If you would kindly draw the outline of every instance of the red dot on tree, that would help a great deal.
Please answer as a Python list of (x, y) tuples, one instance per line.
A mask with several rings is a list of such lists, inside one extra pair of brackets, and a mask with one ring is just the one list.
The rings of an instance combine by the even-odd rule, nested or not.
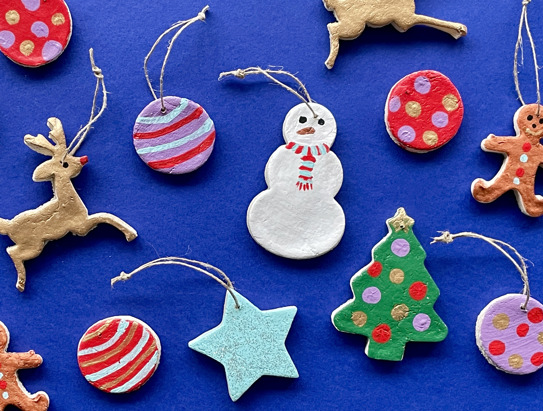
[(426, 295), (427, 291), (427, 285), (421, 282), (414, 282), (409, 288), (409, 293), (411, 297), (415, 300), (419, 301), (423, 299)]
[(368, 274), (372, 277), (378, 277), (381, 273), (383, 268), (381, 263), (377, 261), (376, 260), (368, 269)]
[(530, 310), (527, 315), (530, 322), (535, 323), (539, 323), (543, 321), (543, 309), (537, 307)]
[(498, 340), (493, 340), (489, 345), (488, 349), (491, 355), (497, 356), (502, 355), (505, 351), (506, 347), (504, 343), (503, 342)]
[(529, 325), (525, 323), (518, 325), (516, 332), (519, 337), (524, 337), (528, 334), (529, 330)]
[(543, 352), (536, 352), (531, 358), (531, 362), (534, 366), (538, 367), (542, 365), (543, 365)]
[(376, 327), (372, 332), (372, 339), (378, 343), (385, 343), (389, 341), (391, 337), (391, 331), (390, 327), (386, 324), (381, 324)]

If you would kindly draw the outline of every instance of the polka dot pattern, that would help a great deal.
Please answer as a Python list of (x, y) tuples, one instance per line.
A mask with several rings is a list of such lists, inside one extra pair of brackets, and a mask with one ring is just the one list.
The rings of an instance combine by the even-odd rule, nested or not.
[(543, 305), (533, 298), (529, 300), (527, 313), (520, 308), (527, 298), (520, 294), (510, 294), (492, 301), (481, 313), (477, 321), (477, 344), (483, 354), (492, 365), (506, 372), (516, 374), (528, 374), (536, 371), (543, 366)]
[(436, 71), (427, 70), (410, 74), (399, 81), (391, 90), (387, 102), (387, 108), (385, 116), (385, 121), (389, 134), (396, 143), (407, 150), (417, 152), (426, 152), (440, 148), (455, 136), (462, 122), (464, 110), (462, 99), (457, 89), (447, 77)]
[(402, 258), (408, 255), (410, 251), (410, 246), (408, 241), (404, 239), (397, 239), (392, 242), (391, 246), (391, 250), (395, 256), (402, 257)]
[(33, 67), (38, 67), (54, 60), (59, 57), (67, 46), (71, 37), (72, 29), (72, 22), (70, 12), (64, 0), (3, 0), (0, 4), (0, 51), (13, 61), (24, 66)]
[(381, 291), (376, 287), (368, 287), (363, 291), (362, 295), (362, 299), (365, 303), (370, 304), (377, 304), (381, 299)]
[(389, 341), (392, 335), (390, 327), (386, 324), (382, 324), (380, 325), (379, 325), (373, 330), (372, 335), (373, 340), (378, 343), (383, 344)]

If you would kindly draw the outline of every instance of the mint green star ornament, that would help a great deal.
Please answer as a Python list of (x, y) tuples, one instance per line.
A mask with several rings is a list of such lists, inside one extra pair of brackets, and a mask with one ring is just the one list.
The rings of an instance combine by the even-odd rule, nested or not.
[(236, 401), (262, 376), (275, 376), (289, 378), (298, 378), (299, 374), (285, 346), (285, 341), (297, 310), (294, 306), (284, 307), (270, 310), (262, 311), (255, 306), (240, 294), (234, 291), (239, 303), (238, 309), (231, 294), (227, 291), (222, 322), (216, 327), (206, 332), (190, 342), (189, 347), (194, 350), (208, 356), (221, 363), (225, 369), (229, 393), (232, 400)]

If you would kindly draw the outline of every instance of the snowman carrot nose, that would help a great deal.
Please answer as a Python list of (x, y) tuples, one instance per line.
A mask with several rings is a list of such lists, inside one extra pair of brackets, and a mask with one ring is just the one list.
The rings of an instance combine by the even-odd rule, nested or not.
[(304, 128), (298, 131), (297, 130), (297, 134), (302, 135), (313, 134), (315, 133), (315, 129), (312, 127), (306, 127), (308, 128)]

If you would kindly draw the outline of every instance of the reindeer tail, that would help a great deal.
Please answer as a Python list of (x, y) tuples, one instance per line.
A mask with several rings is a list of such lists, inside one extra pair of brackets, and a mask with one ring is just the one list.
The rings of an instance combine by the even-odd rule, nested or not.
[(5, 220), (7, 219), (0, 218), (0, 235), (8, 235), (9, 228), (10, 224), (10, 220)]

